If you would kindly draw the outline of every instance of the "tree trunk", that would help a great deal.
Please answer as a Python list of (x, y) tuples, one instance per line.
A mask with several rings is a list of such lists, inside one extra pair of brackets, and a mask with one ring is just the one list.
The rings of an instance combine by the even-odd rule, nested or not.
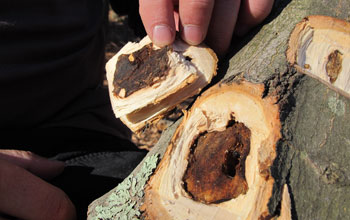
[[(285, 196), (287, 190), (283, 190), (283, 201), (290, 198), (292, 219), (349, 219), (350, 205), (350, 122), (350, 100), (344, 96), (345, 92), (335, 89), (328, 84), (298, 72), (307, 69), (307, 65), (294, 67), (287, 62), (286, 53), (290, 36), (296, 24), (302, 21), (304, 17), (312, 15), (324, 15), (344, 19), (348, 19), (350, 8), (349, 2), (342, 0), (333, 1), (317, 0), (276, 0), (273, 12), (262, 26), (246, 37), (240, 49), (234, 48), (229, 60), (222, 60), (217, 78), (222, 78), (220, 85), (253, 85), (259, 87), (264, 86), (260, 95), (262, 101), (275, 97), (280, 125), (280, 138), (276, 143), (274, 150), (273, 162), (266, 168), (267, 174), (273, 180), (271, 192), (265, 205), (259, 212), (260, 217), (276, 217), (285, 212), (281, 203), (283, 185), (288, 185), (289, 196)], [(157, 163), (163, 156), (181, 120), (179, 120), (165, 131), (157, 144), (144, 160), (126, 180), (108, 193), (92, 203), (89, 208), (88, 219), (128, 219), (145, 217), (140, 210), (142, 203), (146, 214), (149, 213), (146, 206), (152, 206), (145, 200), (144, 187), (152, 174)], [(155, 178), (164, 169), (160, 166), (151, 179), (150, 185), (162, 180)], [(203, 203), (217, 202), (221, 199), (228, 200), (225, 196), (202, 202)], [(206, 197), (199, 194), (191, 198), (201, 200)], [(216, 85), (206, 92), (208, 93), (220, 86)], [(149, 186), (145, 193), (152, 192)], [(171, 158), (170, 154), (166, 152), (166, 158)], [(161, 165), (167, 164), (162, 160)], [(152, 214), (145, 216), (151, 218)], [(212, 207), (212, 204), (204, 204)], [(229, 207), (235, 209), (234, 205)]]

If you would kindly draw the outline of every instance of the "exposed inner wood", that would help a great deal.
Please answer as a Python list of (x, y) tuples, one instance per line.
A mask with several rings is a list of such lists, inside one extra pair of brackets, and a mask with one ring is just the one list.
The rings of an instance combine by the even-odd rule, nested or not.
[(340, 50), (335, 50), (335, 51), (331, 53), (328, 57), (328, 61), (326, 65), (326, 70), (327, 74), (330, 78), (330, 82), (333, 83), (336, 81), (338, 76), (341, 71), (342, 67), (342, 56), (341, 52), (338, 51)]
[(288, 220), (293, 219), (292, 216), (291, 209), (292, 211), (291, 199), (288, 188), (287, 184), (286, 183), (283, 187), (283, 189), (281, 205), (280, 215), (277, 220)]
[[(206, 219), (210, 220), (219, 219), (257, 219), (261, 217), (268, 218), (275, 214), (269, 213), (268, 204), (273, 192), (274, 179), (271, 175), (270, 170), (276, 155), (276, 144), (280, 137), (279, 107), (276, 103), (276, 97), (262, 97), (264, 85), (241, 81), (229, 85), (219, 84), (209, 89), (198, 98), (189, 111), (185, 112), (184, 119), (177, 129), (163, 158), (154, 174), (151, 178), (145, 191), (144, 203), (142, 207), (145, 219)], [(236, 178), (237, 183), (230, 185), (232, 181)], [(237, 122), (232, 124), (233, 119)], [(238, 188), (244, 186), (243, 190)]]
[(247, 192), (248, 186), (245, 177), (245, 161), (250, 149), (250, 130), (242, 123), (237, 123), (233, 122), (225, 131), (215, 131), (201, 134), (197, 139), (191, 149), (192, 152), (189, 158), (189, 164), (186, 172), (184, 178), (185, 187), (188, 193), (192, 196), (194, 200), (206, 203), (217, 203), (229, 200)]
[(173, 50), (168, 46), (161, 48), (163, 49), (154, 50), (152, 44), (149, 44), (141, 49), (130, 54), (123, 54), (119, 56), (116, 67), (113, 84), (114, 88), (113, 92), (120, 97), (124, 98), (127, 97), (136, 91), (147, 87), (159, 82), (164, 79), (167, 75), (170, 68), (169, 64), (169, 60), (167, 52)]
[(289, 40), (289, 47), (287, 51), (287, 60), (299, 71), (319, 80), (330, 88), (345, 96), (350, 97), (350, 23), (346, 21), (331, 17), (315, 15), (307, 17), (295, 27)]
[[(126, 120), (135, 124), (142, 124), (142, 122), (146, 123), (147, 122), (151, 122), (150, 119), (156, 115), (160, 115), (164, 112), (169, 108), (175, 106), (179, 101), (179, 97), (181, 97), (188, 98), (190, 94), (192, 94), (195, 92), (192, 90), (197, 90), (196, 84), (204, 77), (200, 75), (192, 75), (187, 78), (188, 79), (182, 79), (184, 80), (184, 84), (187, 84), (191, 83), (195, 86), (191, 87), (188, 87), (184, 86), (175, 93), (171, 94), (167, 97), (163, 99), (156, 103), (151, 103), (143, 108), (137, 111), (135, 111), (121, 118), (122, 121)], [(157, 118), (154, 119), (157, 120)]]
[(121, 119), (123, 123), (136, 133), (142, 130), (147, 124), (151, 124), (157, 121), (178, 104), (191, 97), (199, 93), (203, 87), (207, 85), (216, 74), (217, 60), (215, 53), (209, 48), (203, 45), (193, 46), (187, 44), (179, 39), (176, 39), (172, 45), (164, 48), (160, 48), (152, 44), (151, 39), (147, 36), (139, 42), (130, 42), (123, 47), (114, 57), (107, 62), (106, 66), (108, 86), (113, 111), (116, 117)]

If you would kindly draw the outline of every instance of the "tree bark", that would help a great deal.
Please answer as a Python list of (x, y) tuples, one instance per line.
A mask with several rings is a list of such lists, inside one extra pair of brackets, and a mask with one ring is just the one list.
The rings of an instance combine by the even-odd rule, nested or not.
[[(281, 125), (281, 137), (276, 146), (276, 157), (269, 171), (274, 180), (272, 193), (267, 205), (269, 213), (273, 216), (278, 216), (281, 212), (281, 202), (283, 185), (287, 184), (291, 202), (291, 209), (292, 219), (349, 219), (350, 205), (350, 122), (350, 100), (341, 94), (329, 88), (329, 86), (313, 78), (298, 72), (286, 59), (286, 51), (288, 47), (288, 40), (296, 24), (302, 21), (304, 17), (312, 15), (325, 15), (348, 20), (350, 6), (347, 1), (341, 0), (334, 1), (318, 0), (276, 0), (273, 11), (264, 24), (247, 36), (241, 46), (237, 45), (233, 49), (229, 59), (222, 60), (217, 79), (223, 78), (220, 83), (229, 84), (242, 79), (251, 83), (264, 85), (263, 97), (276, 96), (279, 109), (279, 117)], [(150, 176), (156, 164), (163, 156), (176, 129), (180, 123), (181, 119), (163, 133), (162, 137), (145, 159), (123, 183), (92, 203), (89, 208), (88, 219), (123, 219), (142, 218), (139, 208), (144, 201), (143, 187)]]

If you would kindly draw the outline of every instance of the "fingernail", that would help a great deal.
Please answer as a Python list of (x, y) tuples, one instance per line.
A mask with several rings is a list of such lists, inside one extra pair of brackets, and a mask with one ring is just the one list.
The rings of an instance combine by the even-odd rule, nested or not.
[(188, 43), (192, 45), (196, 45), (201, 43), (203, 40), (203, 34), (199, 26), (195, 25), (185, 25), (183, 31), (184, 29), (183, 36), (184, 40)]
[(153, 43), (161, 47), (172, 43), (173, 35), (173, 34), (169, 26), (165, 25), (158, 25), (154, 27), (153, 32)]

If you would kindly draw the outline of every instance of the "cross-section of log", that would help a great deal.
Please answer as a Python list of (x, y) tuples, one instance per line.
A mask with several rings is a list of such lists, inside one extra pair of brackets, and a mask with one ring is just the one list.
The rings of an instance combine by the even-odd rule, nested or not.
[(323, 16), (309, 16), (301, 22), (297, 24), (291, 35), (289, 42), (289, 47), (287, 53), (287, 60), (301, 72), (318, 79), (333, 89), (345, 96), (350, 97), (350, 23), (339, 19)]
[(176, 40), (173, 45), (167, 46), (163, 48), (158, 48), (154, 46), (149, 38), (146, 37), (138, 43), (127, 43), (106, 65), (108, 85), (109, 89), (112, 107), (116, 117), (120, 118), (132, 131), (137, 132), (147, 124), (158, 119), (167, 112), (186, 99), (199, 93), (202, 88), (208, 84), (216, 73), (217, 63), (217, 58), (214, 52), (210, 49), (202, 45), (198, 46), (189, 46), (180, 40)]
[(221, 219), (269, 219), (274, 215), (269, 213), (268, 204), (273, 192), (274, 179), (271, 174), (270, 169), (276, 156), (276, 145), (281, 136), (281, 127), (279, 113), (279, 108), (274, 97), (268, 97), (262, 98), (264, 88), (263, 84), (254, 84), (244, 81), (227, 84), (219, 84), (211, 88), (198, 98), (190, 110), (186, 113), (182, 122), (176, 131), (166, 152), (155, 173), (151, 178), (145, 191), (144, 203), (143, 208), (146, 219)]

